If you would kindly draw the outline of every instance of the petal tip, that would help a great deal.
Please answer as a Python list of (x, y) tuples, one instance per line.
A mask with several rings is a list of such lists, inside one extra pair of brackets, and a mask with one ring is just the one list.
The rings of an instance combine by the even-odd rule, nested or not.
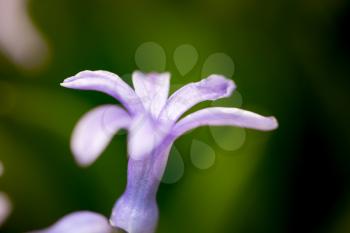
[(218, 89), (217, 93), (220, 93), (220, 97), (226, 97), (230, 96), (235, 89), (236, 89), (236, 85), (233, 80), (229, 79), (222, 75), (215, 74), (211, 74), (205, 81), (210, 83), (209, 87), (213, 89)]
[(71, 150), (75, 161), (77, 165), (83, 168), (89, 167), (93, 162), (94, 164), (95, 159), (90, 159), (93, 157), (98, 157), (96, 156), (87, 156), (86, 154), (82, 155), (78, 153), (72, 148)]
[(266, 121), (265, 122), (262, 126), (260, 130), (265, 131), (271, 131), (277, 129), (279, 126), (277, 119), (273, 116), (268, 116), (270, 117), (266, 117)]
[(70, 86), (67, 82), (62, 82), (61, 84), (60, 82), (60, 86), (67, 88), (71, 87)]
[(271, 130), (277, 129), (279, 126), (279, 124), (277, 120), (274, 116), (273, 116), (269, 117), (269, 118), (271, 122)]
[(74, 81), (80, 77), (74, 76), (70, 76), (72, 77), (69, 77), (63, 80), (64, 81), (60, 83), (60, 86), (68, 88), (72, 87), (73, 83), (73, 81)]
[(73, 81), (76, 77), (77, 76), (73, 76), (69, 77), (63, 80), (63, 83), (67, 83)]
[(86, 150), (87, 149), (80, 144), (82, 142), (78, 139), (82, 137), (80, 137), (75, 134), (77, 133), (73, 133), (70, 145), (71, 152), (77, 165), (83, 168), (85, 168), (89, 166), (94, 163), (97, 159), (99, 157), (100, 153), (97, 154), (90, 151)]
[(142, 75), (142, 76), (145, 75), (144, 73), (138, 70), (136, 70), (132, 72), (132, 76), (137, 75), (137, 76)]
[(94, 74), (94, 73), (98, 74), (98, 73), (103, 71), (99, 71), (83, 70), (85, 71), (78, 72), (78, 73), (63, 80), (64, 81), (60, 84), (68, 83), (72, 82), (78, 79), (88, 77)]
[(236, 85), (234, 81), (229, 79), (227, 79), (227, 84), (226, 93), (226, 97), (230, 96), (235, 89), (236, 89)]
[(88, 149), (87, 150), (86, 145), (82, 144), (81, 137), (81, 136), (76, 134), (76, 130), (75, 133), (73, 133), (70, 145), (71, 152), (73, 155), (74, 159), (78, 166), (85, 168), (91, 165), (98, 159), (102, 152), (102, 150), (100, 149), (93, 148), (93, 147)]
[(94, 161), (86, 161), (75, 159), (76, 162), (78, 166), (82, 168), (86, 168), (90, 166)]

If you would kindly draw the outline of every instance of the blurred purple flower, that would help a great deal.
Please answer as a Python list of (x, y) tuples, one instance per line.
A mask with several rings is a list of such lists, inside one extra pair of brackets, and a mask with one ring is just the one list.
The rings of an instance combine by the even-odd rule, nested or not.
[(0, 227), (3, 224), (8, 217), (11, 211), (11, 203), (8, 197), (5, 193), (1, 192), (0, 193)]
[[(2, 225), (9, 215), (11, 211), (12, 207), (11, 203), (8, 197), (5, 193), (1, 192), (0, 193), (0, 226)], [(0, 176), (2, 176), (4, 172), (4, 170), (2, 162), (0, 160)]]
[(115, 232), (113, 228), (110, 225), (107, 218), (102, 215), (95, 213), (87, 211), (78, 211), (80, 212), (75, 212), (67, 215), (61, 219), (52, 226), (48, 228), (43, 230), (30, 232), (31, 233), (111, 233)]
[(27, 6), (28, 4), (28, 0), (0, 0), (0, 48), (8, 58), (21, 67), (27, 69), (33, 69), (38, 67), (44, 63), (48, 56), (49, 49), (47, 44), (40, 33), (33, 24), (28, 14)]
[[(180, 120), (181, 115), (198, 103), (208, 100), (214, 100), (230, 96), (235, 87), (234, 82), (219, 75), (213, 75), (199, 82), (189, 84), (181, 88), (168, 98), (170, 74), (166, 73), (159, 74), (155, 73), (145, 74), (136, 71), (132, 75), (134, 90), (115, 74), (104, 71), (83, 71), (72, 77), (66, 79), (61, 85), (68, 88), (84, 90), (93, 90), (105, 93), (120, 101), (124, 108), (114, 105), (102, 105), (85, 114), (75, 128), (72, 136), (71, 147), (76, 160), (81, 166), (87, 166), (94, 162), (109, 143), (119, 129), (124, 128), (128, 130), (128, 152), (129, 156), (128, 167), (128, 178), (126, 190), (116, 203), (112, 212), (110, 223), (113, 228), (122, 229), (130, 233), (154, 233), (158, 219), (158, 208), (156, 202), (156, 195), (160, 181), (166, 166), (170, 149), (175, 139), (190, 130), (203, 125), (228, 125), (263, 130), (271, 130), (277, 128), (277, 120), (273, 117), (264, 117), (251, 112), (235, 108), (208, 108), (192, 113)], [(68, 226), (88, 228), (74, 221), (102, 227), (104, 231), (99, 232), (109, 232), (110, 228), (106, 226), (106, 221), (92, 213), (70, 215), (46, 232), (52, 233), (71, 232), (67, 230)], [(90, 217), (102, 220), (97, 222), (84, 220)], [(91, 233), (96, 231), (83, 231)]]

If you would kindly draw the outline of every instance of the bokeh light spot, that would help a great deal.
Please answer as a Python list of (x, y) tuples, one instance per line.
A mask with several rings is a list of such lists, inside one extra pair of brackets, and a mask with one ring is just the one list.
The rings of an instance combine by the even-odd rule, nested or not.
[(135, 61), (140, 70), (144, 72), (153, 72), (157, 71), (160, 72), (165, 70), (166, 62), (166, 55), (164, 49), (158, 44), (154, 42), (145, 42), (138, 47), (135, 53)]
[(174, 52), (173, 58), (176, 66), (181, 75), (185, 75), (193, 69), (198, 60), (198, 53), (196, 49), (191, 45), (187, 44), (185, 44), (177, 47)]
[(202, 69), (202, 77), (206, 77), (212, 74), (220, 74), (225, 76), (228, 78), (232, 77), (234, 73), (234, 63), (231, 57), (223, 53), (216, 53), (209, 56), (204, 63)]
[(191, 160), (194, 166), (200, 169), (207, 169), (211, 167), (214, 163), (215, 161), (215, 151), (208, 145), (203, 142), (197, 140), (193, 140), (191, 147)]
[(223, 149), (229, 151), (234, 151), (238, 149), (244, 144), (246, 136), (246, 133), (244, 128), (234, 127), (210, 127), (210, 131), (216, 143)]

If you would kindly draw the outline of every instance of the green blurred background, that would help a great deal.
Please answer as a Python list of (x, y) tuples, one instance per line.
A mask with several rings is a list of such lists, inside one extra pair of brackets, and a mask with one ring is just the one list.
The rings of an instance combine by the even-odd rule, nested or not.
[[(175, 144), (184, 161), (184, 175), (176, 184), (162, 184), (158, 194), (160, 212), (159, 233), (279, 233), (283, 232), (300, 233), (350, 233), (350, 143), (350, 84), (348, 71), (350, 56), (348, 26), (350, 7), (349, 1), (335, 0), (268, 0), (264, 1), (250, 0), (131, 1), (101, 0), (31, 0), (29, 6), (29, 12), (35, 24), (45, 37), (50, 49), (50, 58), (43, 66), (34, 70), (21, 69), (0, 52), (0, 159), (5, 167), (5, 174), (0, 180), (0, 189), (10, 196), (14, 209), (9, 219), (0, 231), (6, 233), (27, 231), (48, 226), (67, 213), (78, 210), (92, 210), (108, 216), (115, 201), (123, 192), (126, 181), (126, 134), (117, 135), (102, 156), (90, 167), (83, 169), (77, 166), (69, 149), (70, 134), (77, 120), (86, 112), (99, 104), (114, 103), (112, 98), (99, 93), (73, 91), (58, 86), (63, 79), (85, 69), (105, 69), (121, 75), (130, 73), (137, 68), (135, 61), (135, 51), (143, 42), (153, 41), (162, 46), (166, 54), (166, 69), (172, 73), (172, 83), (177, 85), (200, 80), (202, 66), (206, 58), (213, 53), (222, 52), (233, 58), (235, 65), (234, 79), (243, 98), (243, 108), (267, 115), (275, 115), (279, 121), (279, 129), (271, 133), (247, 130), (244, 146), (234, 151), (226, 151), (216, 144), (207, 126), (181, 137)], [(215, 165), (205, 171), (194, 167), (189, 156), (193, 139), (201, 140), (212, 147), (216, 154)], [(193, 70), (182, 77), (173, 62), (173, 51), (181, 44), (191, 44), (198, 50), (199, 59)]]

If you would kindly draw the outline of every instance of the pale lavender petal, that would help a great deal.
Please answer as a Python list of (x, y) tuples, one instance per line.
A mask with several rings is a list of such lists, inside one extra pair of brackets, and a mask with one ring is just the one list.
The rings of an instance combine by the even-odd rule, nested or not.
[(104, 105), (96, 108), (92, 110), (87, 113), (80, 119), (73, 132), (72, 137), (71, 144), (71, 148), (76, 160), (80, 165), (85, 166), (89, 165), (95, 161), (102, 152), (107, 146), (116, 132), (122, 128), (128, 128), (131, 121), (129, 114), (123, 109), (117, 106), (113, 105)]
[(100, 91), (113, 97), (121, 102), (127, 110), (131, 113), (135, 113), (143, 110), (142, 104), (140, 100), (132, 88), (126, 83), (117, 75), (107, 71), (82, 71), (72, 77), (65, 79), (61, 86), (73, 89), (88, 90)]
[(129, 156), (135, 160), (139, 160), (143, 159), (151, 153), (163, 141), (170, 130), (171, 125), (165, 124), (159, 121), (154, 120), (150, 115), (144, 114), (145, 115), (140, 115), (134, 118), (129, 128), (128, 141), (128, 148)]
[(31, 233), (113, 233), (113, 228), (109, 224), (107, 218), (100, 214), (88, 211), (78, 211), (80, 212), (75, 212), (67, 215), (61, 219), (52, 226), (48, 228), (43, 230), (30, 232)]
[(252, 112), (236, 108), (228, 108), (215, 107), (203, 109), (188, 115), (177, 123), (174, 127), (172, 133), (176, 137), (177, 137), (190, 130), (198, 127), (206, 125), (217, 126), (235, 126), (254, 129), (265, 131), (276, 129), (278, 126), (277, 120), (273, 117), (265, 117)]
[(0, 227), (8, 217), (11, 211), (12, 207), (11, 203), (8, 197), (5, 193), (1, 192), (0, 193)]
[(195, 105), (203, 101), (210, 100), (214, 100), (225, 97), (229, 96), (235, 88), (235, 85), (233, 81), (219, 75), (212, 75), (207, 78), (195, 83), (191, 83), (183, 87), (174, 93), (168, 100), (163, 110), (160, 115), (160, 118), (165, 120), (167, 119), (175, 121), (185, 112)]
[(160, 112), (167, 101), (169, 89), (170, 73), (163, 73), (159, 74), (157, 73), (153, 73), (145, 74), (137, 71), (133, 73), (132, 78), (135, 91), (143, 103), (144, 107), (156, 118)]

